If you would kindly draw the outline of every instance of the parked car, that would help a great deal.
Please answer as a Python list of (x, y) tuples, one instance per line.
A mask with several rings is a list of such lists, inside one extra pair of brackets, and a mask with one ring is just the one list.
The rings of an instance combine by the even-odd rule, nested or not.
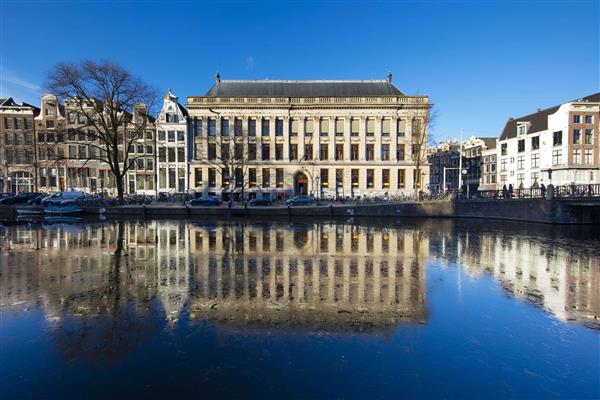
[(5, 197), (1, 199), (0, 200), (0, 204), (6, 204), (4, 205), (13, 204), (27, 204), (29, 200), (30, 200), (41, 195), (41, 193), (34, 193), (24, 192), (11, 197)]
[(58, 192), (44, 198), (41, 203), (44, 207), (54, 205), (64, 205), (77, 204), (81, 203), (85, 196), (84, 192), (74, 191), (67, 192)]
[(0, 193), (0, 199), (3, 199), (7, 197), (12, 197), (12, 194), (8, 193)]
[(249, 204), (252, 206), (271, 206), (272, 204), (272, 202), (269, 196), (260, 196), (256, 198), (252, 200), (251, 200)]
[(302, 205), (309, 205), (314, 204), (315, 200), (312, 196), (304, 195), (299, 195), (301, 196), (296, 196), (286, 201), (286, 204), (291, 206)]
[(38, 196), (31, 199), (26, 203), (29, 205), (41, 205), (42, 200), (48, 195), (42, 194)]
[(221, 204), (221, 200), (218, 197), (214, 196), (204, 196), (196, 198), (195, 198), (189, 201), (189, 205), (194, 206), (217, 206)]

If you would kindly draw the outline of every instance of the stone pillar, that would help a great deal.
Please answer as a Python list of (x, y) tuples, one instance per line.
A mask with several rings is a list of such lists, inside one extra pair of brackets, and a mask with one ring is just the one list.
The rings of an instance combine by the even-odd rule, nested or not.
[(271, 160), (275, 160), (275, 150), (276, 146), (275, 131), (275, 120), (274, 118), (270, 118), (268, 119), (269, 123), (269, 129), (270, 149), (270, 158)]
[(335, 117), (331, 117), (329, 118), (330, 124), (329, 129), (329, 133), (328, 138), (329, 136), (328, 151), (328, 159), (331, 161), (335, 161), (335, 146), (336, 142), (335, 135), (335, 121), (336, 121)]
[(350, 160), (351, 148), (351, 118), (348, 116), (346, 116), (344, 122), (344, 162), (346, 162)]
[(313, 160), (320, 160), (320, 155), (321, 133), (321, 118), (317, 116), (315, 118), (314, 116), (314, 121), (315, 127), (314, 125), (313, 140), (312, 142), (313, 146)]
[(367, 121), (366, 118), (360, 117), (359, 122), (359, 160), (362, 162), (366, 160), (366, 125)]
[(298, 130), (298, 160), (302, 160), (304, 156), (305, 136), (305, 125), (306, 121), (305, 117), (299, 117)]
[(382, 118), (378, 116), (375, 120), (375, 133), (374, 131), (375, 136), (374, 155), (374, 159), (377, 161), (381, 161), (381, 154), (382, 132)]
[(397, 148), (398, 138), (397, 134), (398, 120), (395, 116), (390, 119), (390, 160), (393, 161), (397, 161), (396, 154)]
[(283, 156), (284, 160), (289, 161), (289, 149), (291, 141), (290, 139), (289, 130), (290, 121), (289, 117), (284, 117), (283, 120), (283, 140), (284, 138), (283, 147)]

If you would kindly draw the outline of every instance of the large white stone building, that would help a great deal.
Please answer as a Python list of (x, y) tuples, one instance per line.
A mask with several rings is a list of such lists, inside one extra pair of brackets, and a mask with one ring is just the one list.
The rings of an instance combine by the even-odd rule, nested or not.
[[(251, 198), (257, 191), (277, 196), (290, 196), (294, 194), (311, 194), (321, 197), (357, 197), (404, 193), (411, 194), (422, 187), (419, 182), (428, 182), (428, 168), (425, 162), (415, 162), (414, 154), (424, 154), (424, 145), (414, 147), (413, 132), (424, 131), (430, 106), (427, 96), (407, 96), (392, 83), (390, 73), (387, 80), (359, 81), (251, 81), (221, 80), (218, 74), (216, 82), (205, 95), (188, 97), (187, 107), (191, 117), (195, 119), (194, 138), (194, 155), (190, 166), (194, 191), (228, 196), (228, 192), (249, 193)], [(231, 156), (244, 159), (236, 166), (226, 162)]]
[(191, 124), (187, 110), (178, 102), (178, 97), (174, 95), (170, 89), (164, 98), (163, 106), (156, 120), (157, 138), (157, 189), (158, 193), (171, 194), (177, 192), (181, 193), (189, 191), (189, 141)]
[(498, 188), (511, 185), (515, 188), (530, 188), (538, 185), (551, 183), (555, 185), (588, 184), (600, 183), (600, 140), (599, 136), (600, 102), (600, 92), (586, 97), (542, 110), (522, 117), (508, 120), (499, 139), (497, 150), (498, 166)]

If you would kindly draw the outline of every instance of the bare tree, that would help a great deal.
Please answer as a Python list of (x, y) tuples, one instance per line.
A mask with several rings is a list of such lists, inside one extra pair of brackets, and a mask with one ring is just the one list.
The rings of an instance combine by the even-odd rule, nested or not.
[(133, 168), (139, 156), (132, 151), (138, 140), (143, 139), (147, 128), (153, 121), (149, 114), (149, 110), (153, 109), (157, 98), (155, 90), (123, 68), (111, 61), (85, 61), (79, 64), (60, 63), (53, 67), (47, 78), (46, 88), (64, 102), (67, 109), (67, 122), (71, 122), (69, 140), (75, 136), (90, 149), (84, 154), (66, 154), (62, 157), (67, 159), (94, 160), (107, 164), (115, 180), (118, 198), (123, 201), (125, 175)]
[(415, 164), (414, 188), (415, 192), (415, 197), (418, 197), (418, 193), (423, 187), (423, 181), (422, 172), (428, 161), (428, 154), (427, 150), (428, 146), (434, 142), (429, 132), (434, 125), (437, 118), (437, 110), (424, 109), (419, 111), (416, 118), (413, 119), (412, 130), (412, 144), (411, 153), (412, 159)]
[[(247, 130), (234, 128), (233, 135), (223, 135), (222, 133), (214, 136), (208, 135), (208, 145), (206, 157), (207, 163), (215, 168), (215, 169), (221, 176), (223, 182), (227, 182), (225, 187), (229, 190), (230, 196), (230, 200), (236, 188), (240, 188), (242, 199), (244, 195), (244, 190), (250, 185), (247, 179), (250, 159), (256, 159), (256, 145), (250, 143)], [(250, 150), (250, 146), (254, 146), (254, 150)]]

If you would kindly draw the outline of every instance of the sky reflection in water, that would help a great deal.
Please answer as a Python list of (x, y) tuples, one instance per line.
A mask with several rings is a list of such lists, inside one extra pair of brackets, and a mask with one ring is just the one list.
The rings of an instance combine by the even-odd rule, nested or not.
[(160, 221), (40, 226), (6, 226), (0, 229), (0, 394), (14, 396), (55, 397), (308, 397), (384, 398), (391, 397), (450, 397), (593, 398), (599, 396), (600, 234), (592, 228), (558, 228), (549, 226), (431, 220), (418, 222), (323, 223), (224, 223)]

